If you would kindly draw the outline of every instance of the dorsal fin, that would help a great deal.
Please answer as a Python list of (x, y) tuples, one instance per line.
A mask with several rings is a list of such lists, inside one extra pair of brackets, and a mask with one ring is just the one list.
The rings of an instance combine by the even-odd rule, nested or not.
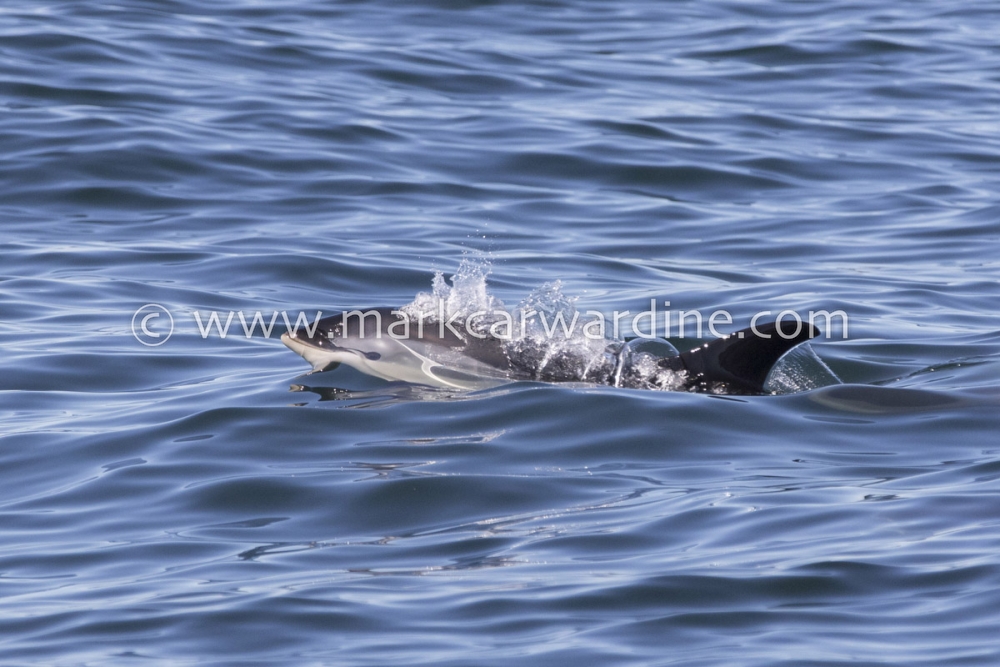
[[(764, 384), (771, 369), (780, 358), (794, 347), (818, 335), (820, 331), (811, 324), (800, 322), (786, 322), (779, 333), (777, 323), (759, 324), (713, 341), (675, 357), (670, 357), (661, 361), (661, 366), (675, 370), (685, 370), (689, 375), (688, 384), (693, 387), (715, 383), (724, 383), (728, 392), (765, 393)], [(793, 326), (798, 326), (798, 332), (794, 331)]]

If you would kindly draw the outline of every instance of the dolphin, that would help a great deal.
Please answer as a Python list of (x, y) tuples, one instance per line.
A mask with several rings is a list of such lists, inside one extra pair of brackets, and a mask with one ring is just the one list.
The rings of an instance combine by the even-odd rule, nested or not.
[[(672, 376), (671, 390), (749, 395), (770, 393), (763, 386), (774, 364), (791, 349), (821, 333), (812, 323), (796, 323), (795, 331), (787, 332), (775, 322), (753, 326), (680, 353), (660, 338), (669, 354), (643, 352), (650, 340), (638, 339), (628, 342), (607, 340), (604, 350), (585, 364), (571, 354), (556, 364), (547, 355), (522, 354), (506, 340), (492, 334), (470, 335), (465, 327), (440, 326), (436, 321), (412, 321), (402, 312), (387, 307), (344, 312), (319, 320), (312, 332), (295, 329), (282, 335), (281, 341), (311, 364), (314, 372), (330, 370), (344, 364), (366, 374), (386, 380), (465, 390), (486, 388), (518, 380), (553, 382), (573, 381), (636, 388), (656, 388), (648, 383), (649, 369)], [(643, 359), (646, 376), (639, 372), (639, 358)]]

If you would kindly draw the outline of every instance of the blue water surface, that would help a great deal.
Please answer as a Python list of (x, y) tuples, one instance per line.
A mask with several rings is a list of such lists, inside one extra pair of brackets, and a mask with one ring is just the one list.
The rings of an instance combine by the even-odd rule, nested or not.
[[(0, 8), (0, 661), (5, 664), (560, 665), (997, 665), (1000, 621), (1000, 326), (1000, 132), (1000, 8), (993, 3), (786, 1), (305, 2), (300, 0), (25, 2)], [(296, 313), (406, 304), (466, 259), (491, 265), (490, 292), (510, 305), (557, 279), (580, 310), (645, 310), (651, 298), (677, 309), (731, 312), (737, 329), (760, 311), (844, 310), (850, 335), (814, 342), (814, 351), (845, 384), (774, 396), (742, 397), (521, 382), (479, 392), (451, 392), (386, 382), (344, 368), (317, 375), (273, 336), (203, 333), (193, 313)], [(133, 337), (133, 313), (148, 303), (170, 312), (147, 322), (159, 339)]]

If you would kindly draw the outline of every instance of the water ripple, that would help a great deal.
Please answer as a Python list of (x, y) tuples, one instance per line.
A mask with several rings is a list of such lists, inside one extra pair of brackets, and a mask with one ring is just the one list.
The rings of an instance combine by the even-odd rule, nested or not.
[[(525, 7), (485, 1), (326, 4), (128, 0), (119, 4), (26, 4), (0, 9), (0, 140), (7, 166), (0, 174), (0, 471), (2, 661), (21, 664), (239, 663), (464, 665), (621, 664), (748, 665), (995, 664), (998, 599), (997, 299), (997, 32), (1000, 14), (991, 3), (935, 4), (542, 2)], [(314, 376), (275, 339), (200, 335), (193, 311), (306, 312), (403, 305), (470, 254), (492, 261), (491, 290), (509, 305), (554, 279), (582, 310), (647, 309), (650, 298), (684, 310), (728, 309), (740, 323), (762, 310), (842, 309), (850, 315), (850, 339), (817, 342), (813, 349), (846, 384), (788, 396), (739, 398), (522, 383), (472, 394), (387, 383), (343, 369)], [(163, 347), (146, 348), (128, 330), (135, 309), (153, 302), (171, 310), (178, 328)]]

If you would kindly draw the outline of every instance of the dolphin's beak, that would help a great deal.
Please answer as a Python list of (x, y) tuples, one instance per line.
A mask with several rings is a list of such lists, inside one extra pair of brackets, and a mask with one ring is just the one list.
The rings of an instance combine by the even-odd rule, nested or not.
[(287, 332), (281, 335), (281, 340), (287, 347), (301, 356), (309, 363), (313, 366), (313, 372), (319, 372), (336, 368), (340, 363), (330, 360), (330, 352), (312, 344), (309, 338), (301, 338)]

